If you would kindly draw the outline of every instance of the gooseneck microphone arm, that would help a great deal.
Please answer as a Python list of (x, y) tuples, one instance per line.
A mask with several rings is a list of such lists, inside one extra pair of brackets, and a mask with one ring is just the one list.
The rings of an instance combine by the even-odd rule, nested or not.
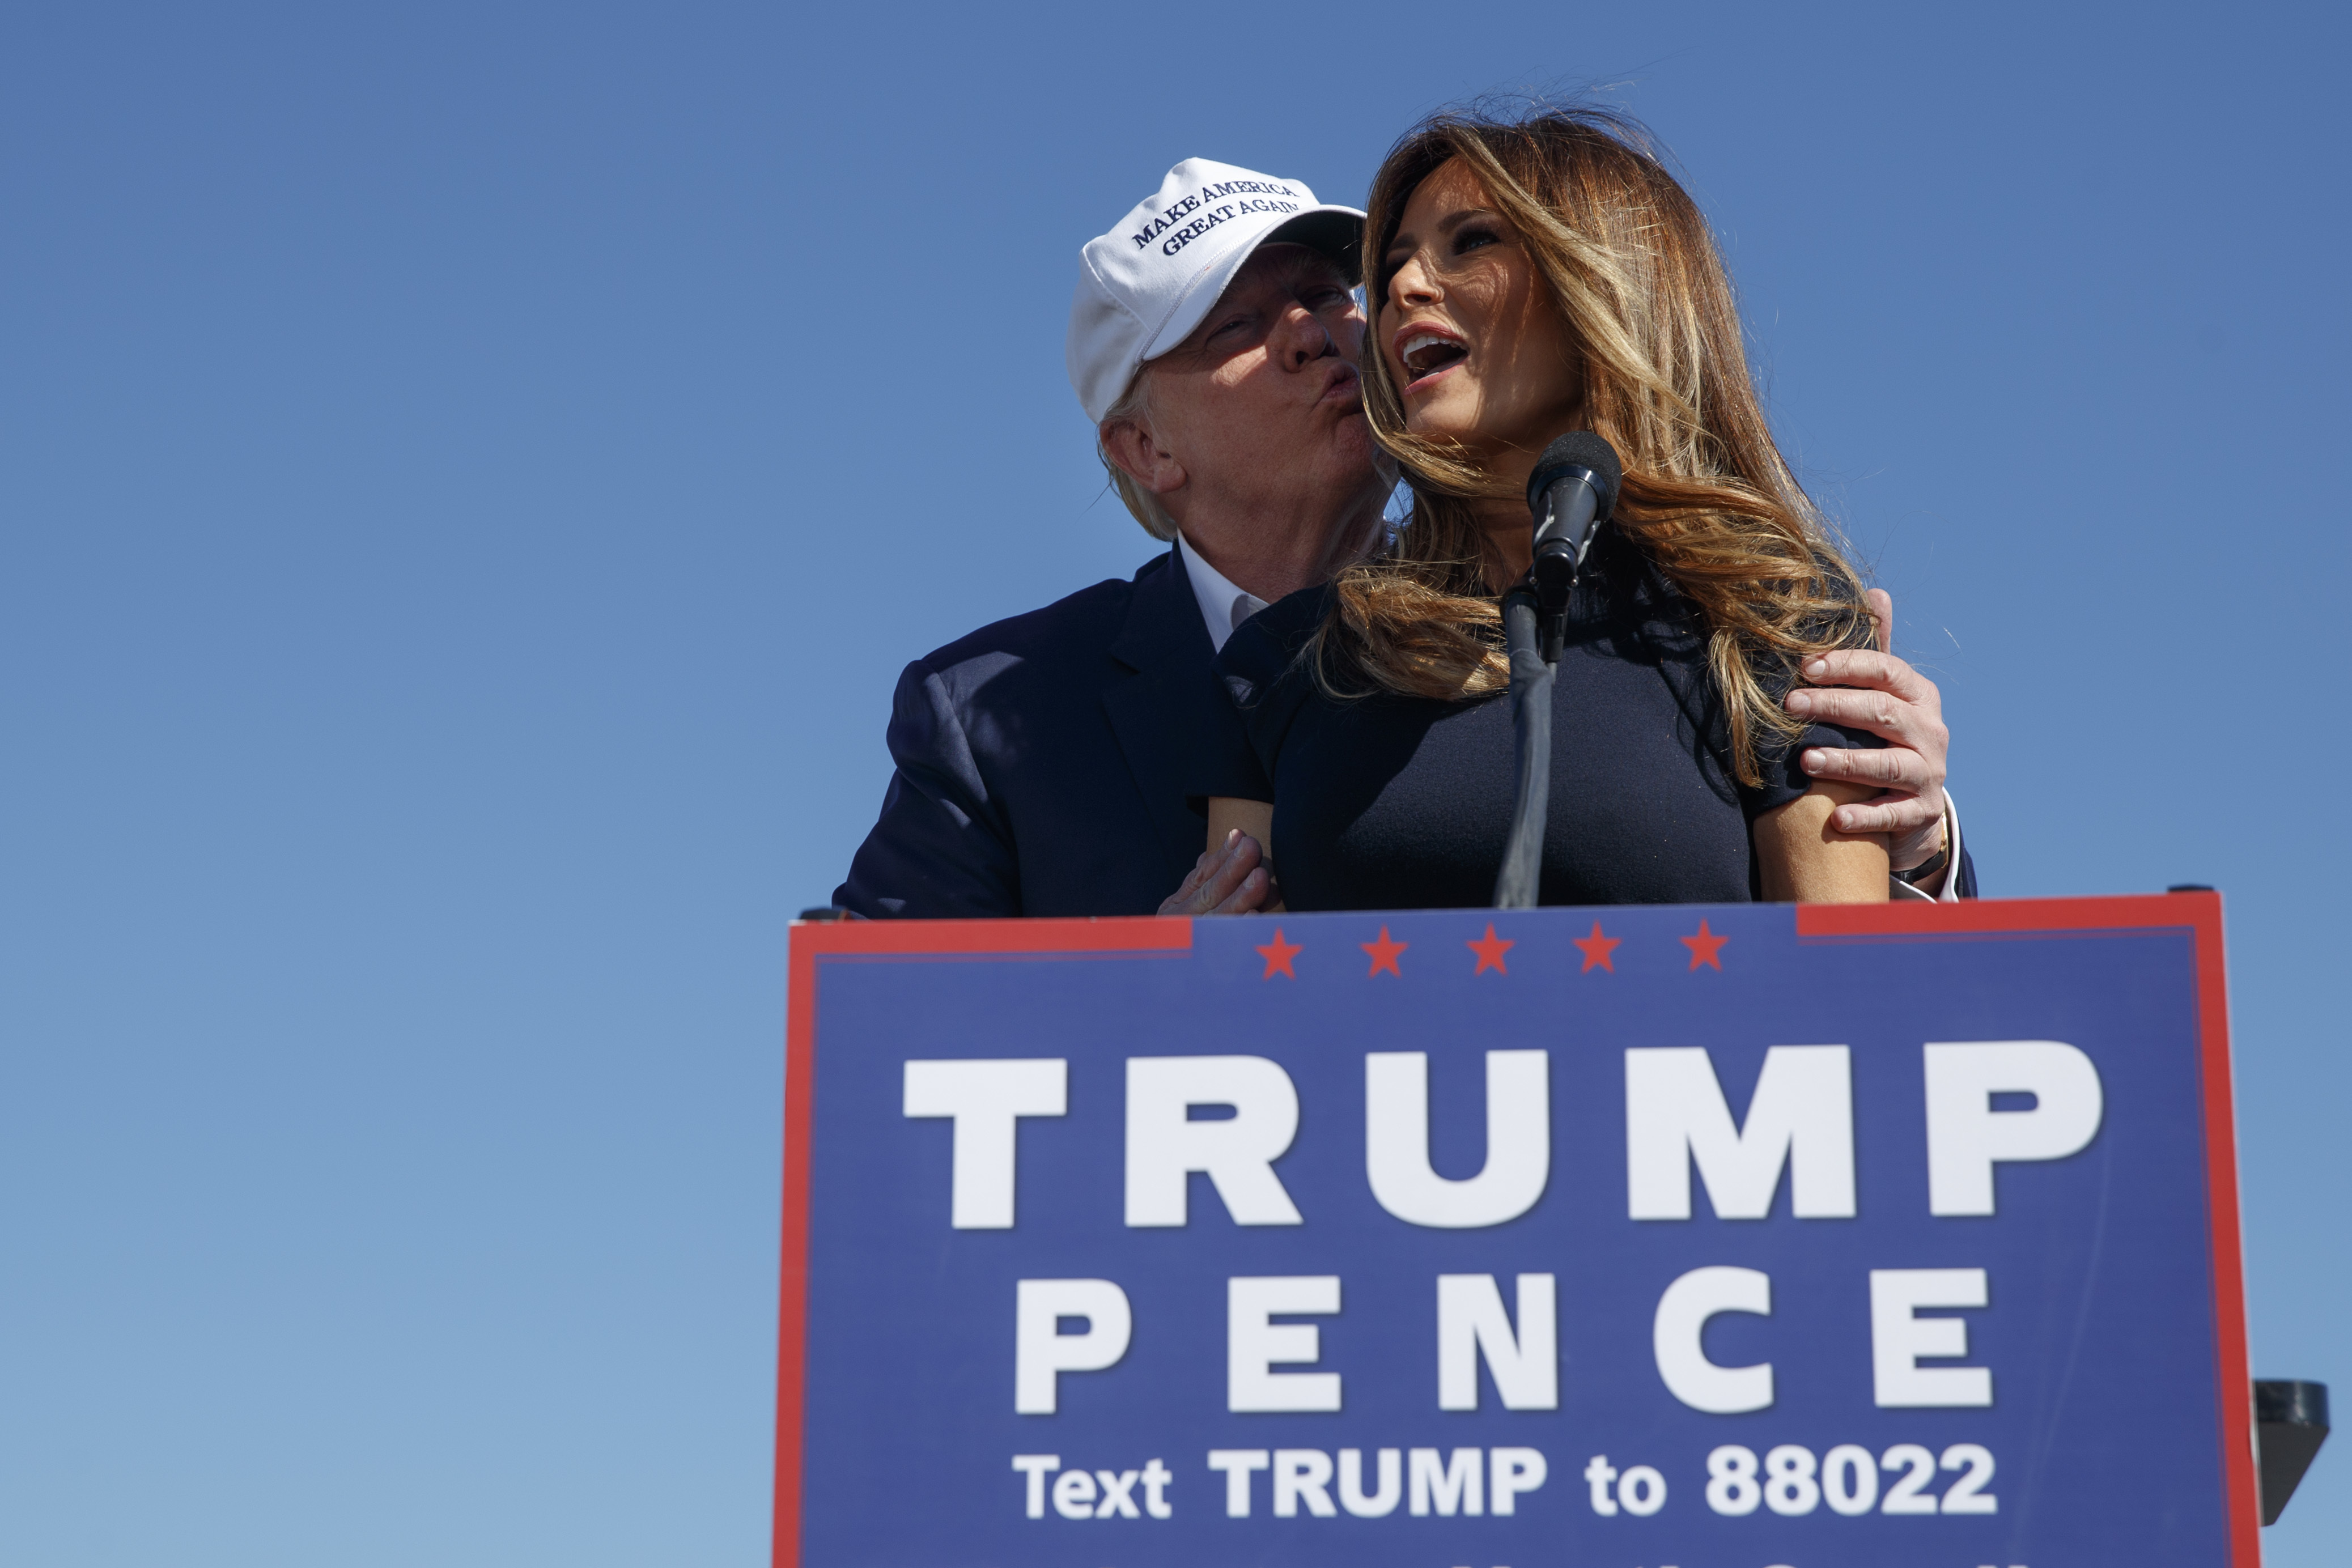
[(1619, 460), (1606, 441), (1588, 431), (1559, 437), (1548, 447), (1529, 480), (1528, 497), (1535, 529), (1533, 563), (1526, 577), (1503, 596), (1502, 610), (1515, 736), (1515, 797), (1509, 833), (1493, 898), (1497, 908), (1532, 908), (1538, 904), (1549, 806), (1552, 698), (1557, 663), (1565, 643), (1572, 593), (1595, 530), (1611, 515), (1622, 478)]

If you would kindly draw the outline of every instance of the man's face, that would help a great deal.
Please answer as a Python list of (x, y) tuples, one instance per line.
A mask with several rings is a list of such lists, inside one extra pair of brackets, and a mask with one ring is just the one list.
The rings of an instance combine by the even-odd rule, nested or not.
[(1326, 512), (1335, 498), (1353, 497), (1373, 480), (1375, 450), (1362, 410), (1358, 361), (1367, 323), (1338, 264), (1310, 247), (1281, 244), (1263, 246), (1247, 262), (1199, 327), (1179, 346), (1152, 362), (1149, 401), (1150, 443), (1182, 469), (1182, 484), (1161, 498), (1180, 522), (1202, 505), (1253, 513), (1285, 505), (1298, 507), (1302, 517)]

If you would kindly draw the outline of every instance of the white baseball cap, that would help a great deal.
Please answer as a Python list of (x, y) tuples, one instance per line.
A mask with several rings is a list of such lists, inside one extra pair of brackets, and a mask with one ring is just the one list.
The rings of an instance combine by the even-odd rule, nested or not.
[(1098, 423), (1123, 395), (1139, 365), (1176, 347), (1197, 327), (1255, 248), (1270, 240), (1307, 245), (1332, 256), (1353, 283), (1360, 277), (1360, 244), (1365, 214), (1354, 208), (1319, 204), (1306, 184), (1197, 157), (1174, 165), (1155, 194), (1138, 204), (1113, 229), (1084, 246), (1066, 344), (1068, 375), (1089, 418)]

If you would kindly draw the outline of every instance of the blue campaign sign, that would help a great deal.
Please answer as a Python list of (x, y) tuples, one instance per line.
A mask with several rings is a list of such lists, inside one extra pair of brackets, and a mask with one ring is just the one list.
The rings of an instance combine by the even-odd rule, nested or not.
[(786, 1568), (1198, 1568), (1203, 1564), (1428, 1568), (1610, 1564), (1652, 1568), (2086, 1568), (2258, 1562), (2218, 897), (2187, 895), (1945, 906), (1668, 907), (1116, 921), (807, 925), (793, 930), (775, 1557)]

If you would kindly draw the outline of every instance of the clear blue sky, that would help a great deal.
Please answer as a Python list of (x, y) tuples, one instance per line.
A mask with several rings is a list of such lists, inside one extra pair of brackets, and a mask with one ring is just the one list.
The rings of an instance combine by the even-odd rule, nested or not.
[[(2052, 895), (2213, 882), (2228, 894), (2256, 1370), (2352, 1384), (2352, 1077), (2339, 989), (2352, 944), (2341, 685), (2347, 590), (2348, 28), (2341, 7), (1449, 6), (614, 7), (13, 6), (0, 19), (0, 1556), (25, 1565), (753, 1563), (765, 1551), (786, 922), (829, 893), (880, 800), (888, 691), (908, 657), (1146, 559), (1150, 544), (1104, 491), (1061, 360), (1075, 251), (1188, 154), (1244, 162), (1353, 201), (1391, 139), (1424, 109), (1482, 89), (1605, 83), (1671, 145), (1725, 237), (1787, 448), (1897, 599), (1900, 644), (1947, 692), (1958, 789), (1990, 892)], [(2329, 1451), (2270, 1545), (2274, 1564), (2335, 1564), (2352, 1529), (2352, 1451)]]

